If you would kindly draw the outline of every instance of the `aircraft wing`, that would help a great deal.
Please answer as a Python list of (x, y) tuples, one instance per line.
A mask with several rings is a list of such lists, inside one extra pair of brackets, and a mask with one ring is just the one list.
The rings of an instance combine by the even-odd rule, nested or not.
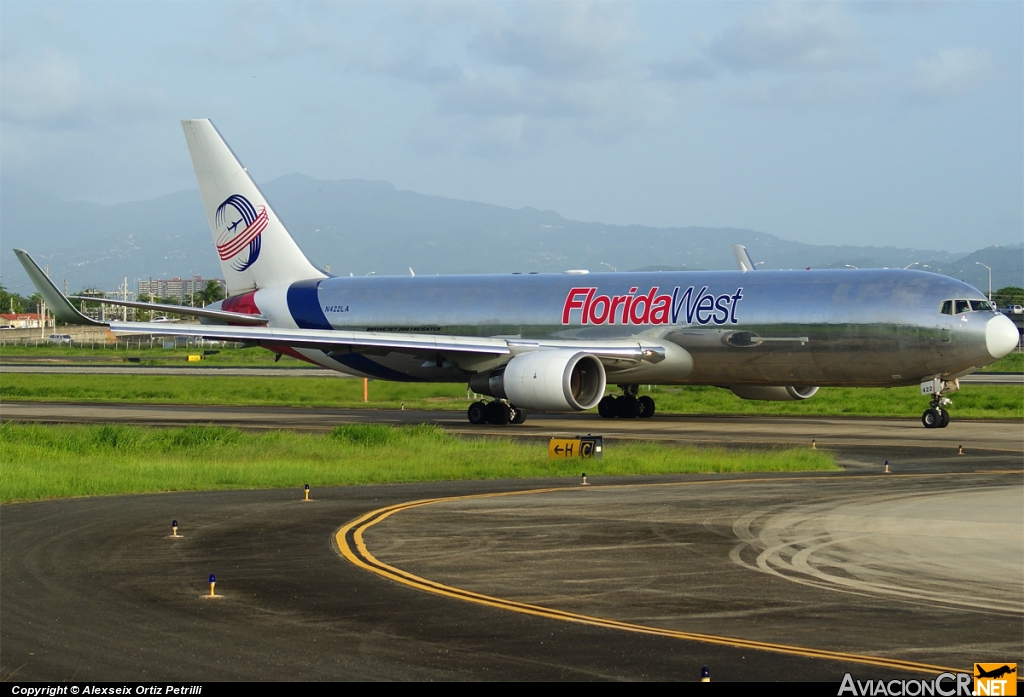
[(104, 326), (105, 323), (89, 318), (79, 312), (45, 274), (24, 250), (14, 249), (16, 255), (45, 303), (57, 319), (69, 324), (92, 326)]
[(78, 325), (107, 326), (116, 334), (150, 334), (255, 343), (269, 347), (279, 346), (354, 353), (383, 354), (394, 352), (428, 356), (453, 355), (497, 358), (544, 349), (567, 348), (584, 351), (597, 357), (608, 370), (625, 369), (642, 361), (659, 362), (665, 358), (665, 350), (661, 345), (635, 340), (592, 342), (569, 340), (533, 341), (505, 338), (360, 331), (276, 328), (265, 326), (268, 318), (225, 311), (115, 300), (112, 304), (191, 315), (231, 324), (180, 324), (129, 322), (100, 322), (84, 316), (52, 282), (24, 250), (14, 250), (33, 283), (54, 315), (64, 323)]
[(576, 340), (556, 340), (534, 341), (496, 337), (482, 337), (340, 330), (295, 329), (213, 325), (170, 325), (166, 323), (110, 322), (109, 327), (115, 334), (154, 334), (164, 336), (182, 336), (218, 340), (256, 343), (268, 347), (281, 346), (378, 355), (394, 352), (416, 355), (472, 354), (491, 357), (510, 356), (545, 349), (574, 349), (594, 355), (610, 370), (632, 367), (642, 361), (656, 363), (666, 359), (665, 349), (659, 344), (637, 339), (614, 340), (595, 342)]
[(301, 329), (193, 324), (178, 324), (135, 322), (109, 322), (109, 328), (116, 334), (155, 334), (163, 336), (182, 336), (226, 341), (251, 342), (260, 344), (343, 351), (347, 348), (355, 352), (368, 352), (372, 353), (394, 351), (409, 353), (452, 352), (484, 353), (498, 355), (511, 353), (506, 340), (481, 337), (469, 337), (335, 330)]

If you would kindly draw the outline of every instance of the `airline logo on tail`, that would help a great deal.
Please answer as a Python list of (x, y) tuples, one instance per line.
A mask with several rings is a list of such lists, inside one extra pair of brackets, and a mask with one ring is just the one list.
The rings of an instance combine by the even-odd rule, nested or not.
[(264, 206), (254, 206), (243, 196), (234, 193), (218, 206), (215, 216), (216, 223), (220, 231), (215, 244), (221, 261), (235, 260), (230, 265), (235, 271), (242, 272), (251, 266), (259, 256), (261, 248), (261, 234), (269, 222), (267, 210)]

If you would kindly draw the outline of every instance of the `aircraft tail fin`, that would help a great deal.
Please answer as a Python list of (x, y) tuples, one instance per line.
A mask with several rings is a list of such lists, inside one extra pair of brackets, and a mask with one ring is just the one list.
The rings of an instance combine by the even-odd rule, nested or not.
[(734, 244), (733, 247), (734, 253), (739, 269), (744, 272), (755, 270), (756, 267), (744, 245)]
[(257, 289), (289, 284), (294, 281), (327, 277), (308, 261), (283, 224), (275, 215), (262, 193), (208, 118), (181, 121), (229, 295), (233, 296)]

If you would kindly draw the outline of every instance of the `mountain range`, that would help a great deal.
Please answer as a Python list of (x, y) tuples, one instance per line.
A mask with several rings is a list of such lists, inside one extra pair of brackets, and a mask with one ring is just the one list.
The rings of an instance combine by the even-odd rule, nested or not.
[[(596, 271), (735, 269), (732, 244), (744, 244), (760, 269), (909, 267), (957, 277), (984, 291), (988, 288), (988, 271), (977, 261), (992, 267), (992, 287), (1024, 286), (1024, 245), (989, 247), (969, 253), (893, 247), (860, 246), (855, 238), (842, 245), (817, 245), (794, 242), (763, 232), (734, 228), (621, 226), (569, 220), (552, 211), (517, 209), (402, 191), (385, 182), (358, 180), (319, 180), (296, 174), (275, 179), (261, 187), (277, 213), (312, 262), (336, 275), (408, 274), (410, 266), (418, 274), (546, 272), (580, 269)], [(148, 200), (110, 205), (67, 201), (19, 182), (0, 180), (0, 223), (2, 284), (18, 292), (32, 291), (10, 249), (26, 248), (40, 264), (49, 265), (55, 282), (66, 280), (70, 291), (91, 287), (113, 290), (128, 276), (130, 290), (138, 279), (200, 276), (213, 279), (220, 274), (198, 190), (183, 191)]]

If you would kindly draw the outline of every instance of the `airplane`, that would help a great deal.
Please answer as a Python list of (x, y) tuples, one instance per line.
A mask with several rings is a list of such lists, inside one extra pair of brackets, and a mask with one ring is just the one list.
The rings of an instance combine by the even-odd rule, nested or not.
[[(69, 324), (106, 325), (116, 334), (154, 334), (244, 342), (357, 377), (408, 382), (458, 382), (491, 400), (472, 402), (466, 413), (471, 424), (520, 424), (529, 412), (577, 412), (596, 408), (604, 418), (650, 418), (657, 409), (652, 397), (638, 394), (639, 385), (708, 385), (726, 388), (745, 400), (808, 400), (823, 386), (854, 387), (919, 386), (930, 401), (921, 421), (929, 429), (948, 425), (948, 394), (959, 389), (958, 379), (1008, 354), (1018, 343), (1018, 329), (971, 286), (951, 278), (916, 270), (758, 270), (743, 247), (734, 247), (739, 271), (590, 273), (582, 270), (540, 274), (336, 277), (319, 270), (306, 257), (209, 119), (184, 120), (182, 124), (229, 296), (202, 309), (109, 299), (102, 302), (196, 317), (200, 324), (97, 322), (81, 314), (22, 249), (14, 251), (55, 317)], [(608, 383), (619, 386), (620, 395), (605, 394)]]
[(1009, 665), (1004, 664), (1004, 665), (998, 668), (988, 671), (985, 670), (976, 665), (976, 669), (977, 673), (976, 678), (990, 678), (999, 679), (1006, 675), (1016, 672), (1016, 667), (1011, 668)]

